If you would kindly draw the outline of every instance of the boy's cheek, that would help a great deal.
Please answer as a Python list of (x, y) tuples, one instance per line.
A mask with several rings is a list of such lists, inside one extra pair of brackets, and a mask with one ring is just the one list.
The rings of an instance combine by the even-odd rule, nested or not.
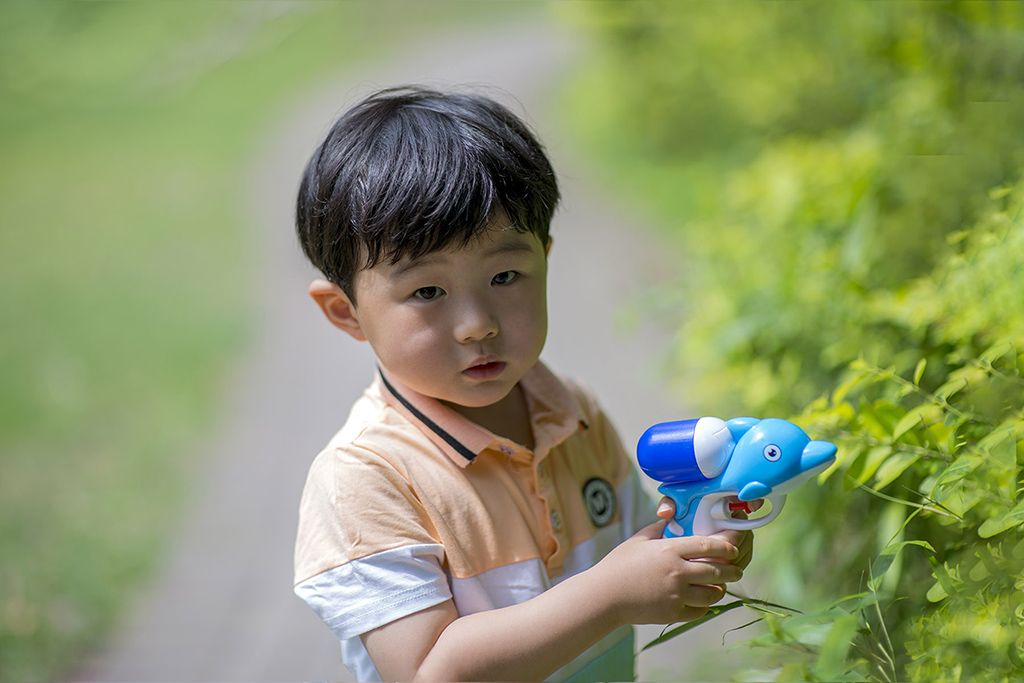
[(406, 353), (432, 341), (436, 333), (422, 315), (414, 310), (404, 310), (400, 307), (386, 306), (379, 306), (370, 314), (363, 316), (363, 326), (369, 340), (376, 350), (391, 350), (396, 349)]
[(378, 357), (388, 368), (396, 371), (400, 368), (408, 368), (417, 373), (422, 371), (426, 368), (435, 366), (448, 356), (443, 354), (443, 346), (436, 331), (423, 329), (413, 325), (395, 327), (379, 339), (379, 345), (374, 347)]

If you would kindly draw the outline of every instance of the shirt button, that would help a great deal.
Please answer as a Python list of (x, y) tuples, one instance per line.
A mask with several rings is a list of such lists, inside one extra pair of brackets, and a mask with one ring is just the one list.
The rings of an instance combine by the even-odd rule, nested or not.
[(550, 517), (552, 528), (556, 531), (560, 531), (562, 527), (562, 518), (559, 512), (556, 511), (551, 513)]
[(505, 455), (510, 456), (514, 453), (513, 449), (510, 446), (504, 445), (499, 446), (499, 451)]

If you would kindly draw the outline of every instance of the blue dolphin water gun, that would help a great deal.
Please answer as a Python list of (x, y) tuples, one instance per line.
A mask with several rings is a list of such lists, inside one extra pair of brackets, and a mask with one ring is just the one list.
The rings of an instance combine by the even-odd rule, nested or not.
[[(707, 535), (727, 529), (754, 529), (769, 523), (781, 512), (787, 494), (830, 466), (835, 460), (837, 446), (828, 442), (811, 440), (801, 428), (784, 419), (739, 417), (724, 421), (713, 416), (655, 424), (642, 435), (637, 450), (639, 466), (648, 476), (662, 483), (658, 491), (676, 501), (676, 515), (665, 531), (665, 537)], [(750, 513), (748, 502), (766, 498), (771, 504), (770, 513), (755, 519), (734, 519), (731, 514), (738, 508)], [(735, 496), (739, 503), (728, 501)]]

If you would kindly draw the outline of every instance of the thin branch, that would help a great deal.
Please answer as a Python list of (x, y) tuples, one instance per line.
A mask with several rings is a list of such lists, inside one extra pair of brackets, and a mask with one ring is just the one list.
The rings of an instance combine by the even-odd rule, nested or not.
[(799, 610), (783, 605), (767, 601), (762, 599), (749, 597), (726, 589), (726, 594), (743, 602), (748, 608), (752, 608), (750, 604), (772, 607), (789, 612), (799, 614), (804, 614)]
[(852, 482), (862, 489), (878, 497), (887, 501), (930, 512), (959, 521), (964, 521), (960, 517), (952, 513), (930, 505), (925, 505), (893, 497), (882, 493), (858, 481), (848, 473), (844, 472), (844, 475)]
[[(1024, 377), (1017, 375), (1011, 375), (1003, 372), (995, 368), (991, 362), (978, 360), (980, 359), (972, 358), (967, 361), (971, 366), (982, 370), (993, 376), (997, 377), (1005, 381), (1018, 384), (1024, 384)], [(1010, 353), (1014, 354), (1015, 364), (1016, 367), (1016, 358), (1017, 356), (1015, 348), (1011, 348)]]
[(926, 457), (930, 457), (939, 459), (948, 464), (952, 462), (954, 458), (940, 449), (936, 450), (910, 444), (898, 443), (887, 443), (873, 437), (856, 434), (848, 430), (837, 430), (836, 433), (851, 440), (855, 440), (864, 445), (873, 447), (880, 446), (890, 447), (895, 452), (910, 453)]
[(728, 629), (723, 633), (722, 641), (723, 647), (725, 644), (725, 640), (727, 635), (734, 632), (747, 628), (760, 622), (764, 621), (764, 617), (760, 617), (751, 621), (736, 627)]
[(894, 681), (896, 680), (895, 650), (888, 632), (881, 610), (879, 603), (876, 601), (874, 605), (876, 611), (878, 615), (880, 629), (885, 639), (888, 650), (879, 643), (879, 649), (881, 649), (890, 666), (892, 675), (889, 680)]
[[(869, 372), (883, 379), (889, 379), (930, 402), (967, 421), (979, 422), (985, 424), (991, 424), (987, 420), (973, 413), (969, 413), (956, 408), (945, 399), (939, 397), (925, 390), (891, 370), (887, 370), (876, 366), (865, 364)], [(970, 388), (969, 383), (965, 383), (965, 388)]]

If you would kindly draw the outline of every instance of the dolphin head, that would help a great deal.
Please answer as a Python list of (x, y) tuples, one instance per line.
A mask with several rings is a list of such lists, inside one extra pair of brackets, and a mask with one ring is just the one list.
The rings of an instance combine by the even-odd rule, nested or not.
[(741, 490), (746, 488), (750, 495), (758, 493), (760, 497), (771, 493), (782, 494), (793, 490), (830, 465), (834, 460), (837, 448), (833, 444), (821, 441), (813, 441), (797, 425), (785, 420), (770, 418), (759, 421), (737, 441), (732, 460), (729, 464), (727, 475), (730, 484)]

